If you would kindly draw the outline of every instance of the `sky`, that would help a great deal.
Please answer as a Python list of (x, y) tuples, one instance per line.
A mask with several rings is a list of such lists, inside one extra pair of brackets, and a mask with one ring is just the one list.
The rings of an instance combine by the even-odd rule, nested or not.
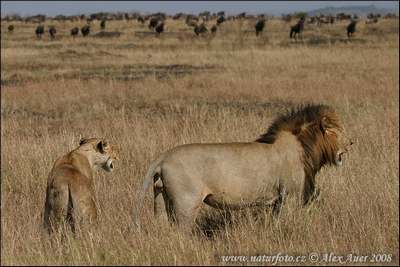
[(212, 12), (225, 11), (229, 14), (236, 14), (242, 12), (257, 14), (262, 13), (273, 15), (279, 15), (299, 11), (308, 11), (329, 6), (333, 7), (366, 5), (374, 5), (378, 8), (399, 9), (399, 1), (1, 1), (1, 15), (9, 14), (30, 15), (42, 14), (52, 16), (61, 14), (68, 15), (87, 14), (104, 11), (115, 12), (119, 11), (124, 12), (138, 11), (143, 13), (164, 12), (170, 14), (181, 12), (197, 14), (202, 11), (208, 10)]

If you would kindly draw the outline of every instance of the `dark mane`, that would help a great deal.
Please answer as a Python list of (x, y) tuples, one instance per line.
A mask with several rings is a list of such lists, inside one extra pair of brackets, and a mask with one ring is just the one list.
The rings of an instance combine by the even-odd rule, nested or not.
[(259, 137), (255, 142), (273, 144), (276, 139), (281, 131), (287, 131), (297, 136), (305, 128), (316, 122), (320, 122), (323, 117), (328, 117), (335, 127), (341, 129), (338, 119), (334, 111), (331, 107), (321, 104), (317, 105), (313, 104), (307, 104), (309, 105), (300, 106), (291, 110), (285, 114), (280, 116), (276, 119), (273, 122), (266, 132)]
[(327, 128), (341, 131), (343, 130), (340, 124), (339, 118), (331, 107), (324, 105), (318, 105), (310, 104), (290, 110), (287, 114), (279, 116), (268, 129), (267, 132), (259, 137), (255, 142), (273, 144), (279, 138), (279, 134), (284, 131), (292, 133), (298, 139), (302, 146), (304, 151), (303, 158), (304, 168), (310, 187), (314, 187), (314, 177), (323, 165), (328, 164), (334, 164), (336, 155), (338, 148), (337, 138), (331, 135), (325, 134), (322, 125), (322, 119), (324, 124), (329, 126)]

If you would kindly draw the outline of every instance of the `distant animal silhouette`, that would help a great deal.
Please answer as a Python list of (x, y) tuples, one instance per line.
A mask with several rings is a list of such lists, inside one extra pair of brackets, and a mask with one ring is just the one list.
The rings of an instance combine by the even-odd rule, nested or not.
[(72, 28), (70, 32), (72, 34), (70, 35), (74, 37), (77, 36), (79, 33), (79, 28), (77, 27), (73, 27), (75, 28)]
[(256, 35), (257, 37), (263, 30), (265, 26), (265, 19), (260, 19), (260, 21), (259, 19), (255, 25)]
[(144, 18), (141, 16), (140, 15), (137, 19), (137, 21), (141, 23), (142, 24), (146, 23), (145, 22)]
[(89, 35), (90, 31), (90, 25), (85, 25), (85, 26), (81, 28), (81, 32), (84, 37), (88, 35)]
[(159, 21), (160, 20), (156, 17), (152, 17), (149, 22), (149, 29), (153, 29), (154, 28), (158, 25)]
[(8, 32), (11, 33), (14, 31), (14, 25), (9, 25), (8, 28)]
[(159, 34), (161, 34), (164, 30), (164, 22), (160, 22), (155, 28), (155, 31)]
[(194, 31), (197, 36), (201, 34), (203, 34), (207, 32), (208, 32), (208, 30), (203, 22), (202, 24), (198, 25), (195, 26)]
[(106, 26), (106, 20), (104, 19), (102, 19), (100, 24), (101, 30), (105, 30)]
[(357, 22), (356, 20), (352, 20), (348, 26), (347, 27), (347, 34), (348, 38), (351, 38), (355, 32), (356, 30), (356, 26)]
[(57, 32), (55, 27), (54, 26), (50, 26), (49, 29), (49, 34), (51, 39), (55, 39), (55, 36), (56, 32)]
[(38, 38), (40, 39), (44, 33), (44, 26), (42, 25), (38, 25), (35, 31), (35, 33), (37, 37)]
[(222, 15), (218, 17), (217, 21), (217, 25), (220, 25), (221, 24), (226, 20), (224, 16)]
[(295, 25), (291, 27), (290, 36), (290, 38), (295, 38), (293, 39), (297, 40), (297, 35), (300, 35), (302, 38), (302, 34), (304, 27), (305, 17), (301, 17), (299, 21)]

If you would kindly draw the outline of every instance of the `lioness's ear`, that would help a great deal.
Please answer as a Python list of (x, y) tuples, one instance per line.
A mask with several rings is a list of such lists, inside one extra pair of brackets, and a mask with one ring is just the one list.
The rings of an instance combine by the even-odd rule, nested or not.
[(99, 142), (96, 147), (98, 151), (101, 151), (99, 152), (104, 153), (104, 150), (108, 145), (107, 141), (105, 141), (103, 140)]
[(88, 140), (87, 138), (81, 138), (80, 143), (79, 141), (79, 146), (80, 146), (86, 143)]
[(104, 151), (104, 145), (103, 141), (101, 141), (96, 145), (96, 149), (100, 152), (103, 153)]

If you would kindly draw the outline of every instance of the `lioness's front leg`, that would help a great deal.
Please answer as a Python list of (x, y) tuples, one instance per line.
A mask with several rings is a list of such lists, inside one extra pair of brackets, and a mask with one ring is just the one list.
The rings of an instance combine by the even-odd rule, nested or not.
[(81, 186), (77, 188), (71, 187), (72, 209), (72, 216), (73, 220), (77, 226), (81, 228), (83, 227), (85, 228), (89, 226), (97, 223), (97, 210), (94, 193), (90, 189)]

